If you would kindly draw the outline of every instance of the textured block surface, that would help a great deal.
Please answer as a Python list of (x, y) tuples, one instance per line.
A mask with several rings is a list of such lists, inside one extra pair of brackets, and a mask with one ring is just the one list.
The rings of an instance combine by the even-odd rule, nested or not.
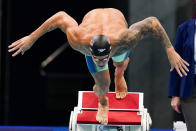
[[(135, 93), (130, 93), (123, 99), (116, 99), (115, 93), (107, 93), (107, 95), (109, 99), (109, 109), (139, 109), (139, 94)], [(98, 108), (98, 99), (96, 95), (92, 92), (83, 92), (82, 101), (82, 108)]]

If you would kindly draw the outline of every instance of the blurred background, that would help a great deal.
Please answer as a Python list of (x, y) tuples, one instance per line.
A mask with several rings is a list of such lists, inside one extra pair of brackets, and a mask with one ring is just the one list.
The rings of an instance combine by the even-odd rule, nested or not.
[[(94, 82), (87, 68), (84, 56), (78, 52), (74, 51), (69, 47), (61, 53), (50, 63), (43, 69), (40, 64), (51, 54), (60, 47), (67, 41), (66, 35), (58, 29), (46, 34), (38, 40), (28, 52), (23, 56), (20, 55), (14, 58), (7, 51), (7, 46), (24, 36), (28, 35), (37, 28), (47, 19), (59, 11), (64, 11), (74, 18), (79, 23), (81, 23), (83, 16), (89, 11), (95, 8), (117, 8), (123, 13), (129, 25), (150, 16), (154, 16), (158, 18), (165, 29), (172, 43), (174, 42), (177, 26), (187, 20), (191, 18), (194, 13), (195, 1), (193, 0), (125, 0), (121, 1), (117, 0), (84, 0), (80, 1), (76, 0), (57, 0), (53, 1), (47, 0), (0, 0), (0, 89), (0, 125), (16, 125), (49, 126), (68, 126), (70, 113), (77, 104), (77, 99), (78, 91), (82, 90), (87, 91), (92, 91), (92, 87)], [(135, 92), (144, 92), (144, 105), (148, 110), (153, 121), (152, 128), (171, 129), (175, 120), (183, 118), (172, 110), (170, 106), (170, 100), (167, 95), (169, 71), (170, 66), (165, 52), (159, 41), (151, 35), (139, 42), (138, 46), (132, 51), (130, 56), (131, 60), (128, 69), (125, 74), (129, 90)], [(114, 68), (110, 60), (110, 72), (112, 80), (111, 91), (114, 91), (114, 87), (113, 74)]]

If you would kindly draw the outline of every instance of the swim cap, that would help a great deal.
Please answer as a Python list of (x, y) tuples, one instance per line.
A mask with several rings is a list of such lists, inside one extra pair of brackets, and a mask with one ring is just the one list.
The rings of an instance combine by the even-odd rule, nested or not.
[(107, 55), (109, 54), (111, 50), (110, 41), (105, 35), (97, 35), (93, 37), (90, 43), (91, 47), (90, 48), (92, 55), (97, 56), (102, 56)]

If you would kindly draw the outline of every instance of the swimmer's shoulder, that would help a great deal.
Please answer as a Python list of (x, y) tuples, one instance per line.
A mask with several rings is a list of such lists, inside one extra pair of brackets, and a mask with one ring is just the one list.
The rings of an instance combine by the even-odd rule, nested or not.
[(116, 12), (122, 15), (124, 14), (118, 9), (114, 8), (97, 8), (93, 9), (86, 14), (91, 13), (93, 13), (103, 11), (107, 11)]

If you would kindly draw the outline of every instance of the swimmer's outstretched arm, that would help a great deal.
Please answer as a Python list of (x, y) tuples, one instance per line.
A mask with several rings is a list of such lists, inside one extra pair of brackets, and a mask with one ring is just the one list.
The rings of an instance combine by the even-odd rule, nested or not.
[(78, 24), (74, 19), (64, 12), (62, 11), (59, 12), (55, 14), (44, 22), (41, 26), (29, 35), (26, 36), (12, 43), (12, 44), (8, 46), (9, 50), (7, 51), (11, 52), (15, 51), (16, 52), (12, 55), (13, 57), (21, 53), (21, 54), (25, 54), (23, 53), (32, 47), (31, 46), (35, 43), (36, 40), (46, 33), (51, 31), (57, 28), (60, 28), (65, 34), (67, 29), (73, 27), (77, 27), (78, 25)]
[(176, 52), (171, 43), (168, 36), (167, 36), (166, 32), (162, 26), (159, 21), (156, 17), (149, 17), (145, 19), (130, 26), (129, 29), (122, 33), (122, 34), (120, 38), (116, 43), (117, 44), (113, 46), (117, 48), (117, 53), (120, 53), (130, 49), (135, 45), (136, 45), (138, 41), (151, 32), (159, 38), (165, 49), (168, 56), (169, 61), (171, 65), (171, 67), (170, 71), (171, 71), (175, 68), (179, 75), (182, 77), (182, 75), (183, 73), (186, 77), (187, 73), (185, 72), (189, 72), (188, 68), (186, 67), (190, 65), (186, 62), (186, 61), (182, 59), (178, 53)]

